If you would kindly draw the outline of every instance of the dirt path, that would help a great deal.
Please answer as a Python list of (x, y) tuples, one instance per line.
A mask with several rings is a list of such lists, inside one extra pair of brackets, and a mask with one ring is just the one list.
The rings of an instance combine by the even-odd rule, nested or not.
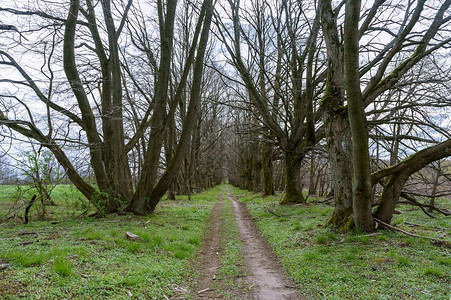
[[(242, 244), (241, 254), (243, 258), (246, 277), (239, 280), (244, 280), (247, 287), (245, 291), (229, 290), (227, 298), (238, 299), (278, 300), (283, 299), (299, 299), (297, 296), (297, 291), (292, 282), (288, 280), (286, 275), (275, 256), (270, 247), (262, 237), (258, 229), (253, 222), (245, 205), (232, 196), (230, 190), (228, 190), (228, 198), (231, 200), (235, 219)], [(200, 255), (198, 261), (198, 265), (201, 266), (201, 275), (192, 293), (194, 299), (220, 299), (225, 296), (220, 292), (225, 289), (224, 282), (216, 280), (223, 252), (224, 226), (225, 221), (223, 211), (225, 205), (222, 193), (219, 193), (217, 201), (212, 210), (209, 221), (208, 228), (203, 238), (202, 245), (199, 251)]]
[(222, 242), (224, 228), (223, 227), (224, 222), (222, 213), (222, 209), (224, 204), (223, 199), (223, 194), (220, 193), (210, 215), (207, 231), (205, 232), (199, 252), (200, 256), (199, 263), (201, 267), (201, 276), (194, 289), (193, 294), (194, 299), (215, 299), (215, 292), (213, 288), (219, 266), (220, 266), (220, 258), (222, 250)]
[(228, 196), (232, 203), (236, 220), (240, 233), (241, 238), (243, 242), (243, 255), (250, 274), (247, 279), (252, 287), (251, 291), (253, 299), (265, 300), (284, 299), (299, 299), (293, 283), (289, 281), (270, 247), (262, 237), (260, 232), (253, 222), (245, 205), (233, 197), (229, 188)]

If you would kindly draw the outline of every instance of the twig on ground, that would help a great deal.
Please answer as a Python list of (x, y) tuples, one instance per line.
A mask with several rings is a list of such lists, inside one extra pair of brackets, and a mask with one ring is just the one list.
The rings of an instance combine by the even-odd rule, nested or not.
[(289, 215), (281, 215), (276, 213), (266, 206), (263, 207), (269, 212), (277, 217), (281, 218), (282, 217), (292, 217)]
[(276, 213), (270, 209), (266, 206), (263, 207), (269, 212), (275, 216), (281, 218), (279, 217), (283, 217), (282, 216)]
[(94, 246), (90, 245), (91, 250), (94, 254), (98, 255), (99, 253), (94, 250), (93, 251), (93, 247)]
[(35, 231), (31, 231), (33, 232), (20, 232), (17, 234), (18, 236), (33, 235), (39, 236), (39, 233)]
[(210, 288), (206, 288), (204, 289), (203, 289), (197, 292), (197, 294), (200, 294), (210, 290)]
[(323, 200), (311, 201), (309, 203), (321, 204), (325, 203), (327, 204), (333, 200), (335, 198), (333, 197), (329, 197)]
[[(24, 246), (29, 245), (34, 243), (35, 241), (24, 241), (26, 242), (19, 243), (19, 245)], [(39, 240), (38, 240), (35, 242), (39, 242)]]
[(324, 300), (327, 300), (327, 297), (325, 293), (319, 289), (317, 289), (319, 293), (323, 296)]
[(379, 235), (382, 233), (379, 232), (374, 232), (372, 233), (363, 235), (355, 236), (358, 237), (367, 237)]

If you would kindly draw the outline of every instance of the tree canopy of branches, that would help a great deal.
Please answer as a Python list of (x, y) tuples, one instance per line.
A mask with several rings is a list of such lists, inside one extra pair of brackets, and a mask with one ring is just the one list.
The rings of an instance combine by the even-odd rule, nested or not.
[[(158, 15), (157, 21), (145, 13), (138, 3), (135, 7), (131, 0), (126, 2), (114, 2), (107, 0), (98, 2), (73, 0), (68, 3), (55, 4), (51, 2), (41, 1), (22, 8), (1, 8), (2, 13), (17, 17), (19, 32), (31, 31), (29, 45), (23, 35), (18, 38), (12, 32), (6, 46), (1, 49), (2, 64), (12, 70), (15, 79), (1, 79), (12, 88), (20, 86), (33, 92), (34, 96), (11, 92), (1, 95), (6, 100), (0, 113), (2, 124), (20, 134), (33, 139), (49, 149), (55, 156), (75, 186), (102, 211), (109, 213), (125, 209), (138, 214), (146, 214), (153, 210), (176, 176), (180, 168), (196, 122), (201, 99), (203, 66), (207, 47), (213, 8), (213, 1), (209, 0), (199, 3), (200, 9), (192, 9), (196, 16), (183, 25), (188, 27), (193, 25), (181, 76), (177, 78), (171, 78), (174, 54), (174, 32), (178, 5), (176, 0), (151, 2), (147, 8)], [(160, 155), (166, 131), (175, 117), (175, 108), (188, 89), (188, 100), (187, 117), (181, 125), (181, 132), (175, 152), (163, 173), (159, 174)], [(88, 151), (96, 187), (84, 179), (76, 169), (64, 149), (68, 143)], [(153, 66), (146, 73), (154, 75), (153, 82), (138, 81), (136, 70), (131, 70), (125, 51), (131, 39), (133, 44), (135, 59), (140, 51), (147, 66)], [(129, 153), (136, 146), (144, 153), (142, 165), (137, 176), (137, 185), (133, 188)], [(36, 55), (42, 62), (42, 66), (37, 72), (24, 62), (15, 60), (17, 45), (22, 47), (25, 55)], [(47, 122), (37, 122), (32, 103), (20, 97), (34, 98), (41, 101), (46, 112)], [(138, 112), (144, 115), (133, 125), (126, 122), (125, 111)], [(133, 95), (123, 87), (127, 81), (133, 82)], [(143, 27), (141, 21), (153, 22), (156, 27)], [(24, 18), (30, 20), (30, 29), (20, 28), (26, 24)], [(147, 144), (137, 145), (139, 139)], [(170, 89), (175, 89), (175, 93), (169, 94)], [(42, 41), (31, 40), (31, 36)], [(46, 81), (40, 83), (42, 76)], [(145, 133), (150, 136), (143, 139)]]
[[(375, 216), (385, 221), (389, 221), (406, 180), (414, 173), (436, 159), (449, 156), (446, 146), (436, 143), (442, 141), (446, 145), (449, 141), (449, 124), (440, 124), (440, 118), (427, 117), (425, 122), (414, 121), (449, 105), (449, 98), (441, 96), (449, 87), (449, 67), (433, 63), (438, 59), (443, 59), (450, 43), (448, 35), (450, 22), (449, 1), (433, 2), (437, 5), (425, 6), (425, 1), (396, 2), (378, 1), (363, 4), (358, 1), (343, 1), (334, 5), (328, 0), (299, 2), (286, 0), (281, 2), (257, 1), (247, 6), (237, 1), (229, 1), (226, 10), (230, 11), (227, 22), (222, 19), (217, 22), (222, 30), (221, 39), (231, 64), (241, 76), (241, 84), (247, 90), (249, 102), (255, 107), (259, 121), (277, 140), (277, 145), (285, 154), (286, 175), (284, 196), (280, 203), (303, 201), (299, 190), (292, 187), (291, 182), (299, 183), (299, 166), (307, 152), (325, 140), (332, 174), (335, 210), (329, 224), (347, 229), (350, 223), (369, 232), (375, 227), (372, 213), (374, 186), (380, 182), (384, 189)], [(374, 169), (369, 145), (392, 139), (399, 150), (399, 142), (418, 144), (409, 147), (406, 161), (417, 161), (399, 173), (392, 167)], [(411, 124), (410, 134), (402, 135), (379, 134), (396, 122), (400, 130)], [(422, 163), (413, 158), (417, 155), (423, 157), (418, 150), (428, 146), (427, 151), (440, 151)], [(416, 91), (431, 89), (430, 96)], [(421, 72), (425, 67), (431, 71)]]
[[(225, 180), (267, 195), (273, 194), (275, 187), (283, 186), (281, 204), (305, 202), (303, 187), (307, 182), (312, 193), (321, 178), (329, 178), (335, 208), (328, 224), (345, 230), (353, 226), (365, 231), (374, 231), (377, 219), (389, 224), (399, 198), (412, 199), (405, 186), (422, 169), (451, 155), (450, 92), (451, 0), (367, 1), (350, 0), (334, 1), (255, 0), (246, 2), (238, 1), (188, 0), (115, 1), (107, 0), (29, 1), (25, 4), (17, 0), (13, 6), (0, 8), (0, 17), (8, 17), (8, 24), (1, 24), (0, 57), (0, 119), (2, 137), (9, 142), (28, 139), (50, 150), (73, 184), (103, 213), (127, 211), (142, 215), (152, 212), (166, 192), (171, 199), (176, 192), (189, 194)], [(436, 172), (436, 181), (444, 173)]]

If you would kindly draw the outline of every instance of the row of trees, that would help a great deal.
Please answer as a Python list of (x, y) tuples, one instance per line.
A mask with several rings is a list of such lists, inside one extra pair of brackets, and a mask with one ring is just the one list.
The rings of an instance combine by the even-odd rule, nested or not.
[[(299, 167), (310, 151), (320, 146), (326, 148), (332, 178), (335, 209), (330, 223), (337, 227), (349, 227), (350, 223), (368, 232), (375, 228), (374, 217), (389, 223), (406, 182), (414, 174), (432, 162), (450, 155), (449, 117), (445, 122), (439, 115), (441, 108), (449, 107), (449, 63), (449, 53), (445, 50), (449, 44), (450, 1), (441, 1), (426, 5), (424, 1), (411, 1), (406, 4), (402, 1), (376, 1), (363, 5), (358, 1), (343, 1), (334, 6), (327, 0), (318, 3), (289, 1), (256, 1), (248, 6), (240, 6), (240, 1), (229, 1), (226, 9), (230, 22), (221, 21), (220, 37), (231, 63), (240, 75), (248, 96), (251, 111), (273, 138), (273, 144), (285, 158), (285, 188), (281, 203), (305, 201), (300, 189)], [(370, 156), (370, 137), (378, 151), (387, 143), (392, 147), (381, 150), (390, 152), (392, 158), (388, 167), (373, 162), (374, 156)], [(384, 188), (373, 217), (372, 209), (374, 188), (378, 184)], [(265, 132), (254, 131), (264, 142)], [(251, 168), (259, 165), (252, 162), (247, 164)], [(401, 156), (401, 148), (408, 152)], [(255, 150), (251, 157), (257, 157)]]
[[(153, 211), (164, 194), (191, 193), (228, 179), (233, 183), (270, 195), (283, 184), (284, 193), (280, 203), (304, 202), (303, 187), (333, 196), (335, 208), (330, 224), (339, 228), (348, 228), (351, 223), (367, 232), (375, 229), (375, 218), (388, 222), (409, 178), (429, 164), (451, 155), (449, 119), (449, 89), (450, 1), (376, 1), (368, 3), (352, 0), (337, 3), (330, 1), (255, 0), (248, 3), (232, 0), (223, 2), (162, 0), (150, 1), (71, 0), (66, 3), (39, 1), (0, 8), (1, 17), (7, 17), (11, 24), (3, 25), (0, 53), (2, 70), (0, 119), (4, 140), (15, 141), (26, 138), (51, 150), (73, 184), (100, 209), (108, 213), (124, 210), (143, 215)], [(94, 176), (94, 184), (82, 176), (87, 164)], [(302, 182), (301, 173), (307, 164), (310, 181)], [(81, 157), (87, 157), (82, 168), (76, 164)]]
[[(6, 136), (9, 129), (42, 145), (50, 150), (64, 169), (72, 183), (101, 210), (110, 213), (123, 209), (139, 214), (147, 214), (155, 208), (159, 200), (174, 182), (183, 164), (189, 169), (196, 165), (195, 158), (199, 159), (199, 135), (209, 121), (198, 117), (201, 106), (200, 97), (214, 97), (218, 90), (206, 88), (208, 82), (203, 81), (205, 56), (212, 48), (208, 42), (213, 10), (212, 0), (196, 3), (186, 2), (178, 5), (177, 1), (142, 3), (102, 1), (98, 2), (87, 0), (59, 4), (43, 1), (35, 2), (33, 6), (17, 3), (17, 7), (1, 8), (2, 14), (14, 17), (17, 23), (7, 34), (9, 39), (3, 39), (0, 64), (13, 75), (1, 80), (6, 84), (2, 94), (2, 108), (0, 115)], [(89, 155), (89, 161), (95, 180), (95, 185), (83, 178), (73, 164), (68, 151), (72, 146)], [(175, 39), (175, 33), (184, 33), (182, 39)], [(145, 9), (157, 15), (156, 19), (150, 14), (144, 14)], [(32, 60), (28, 65), (25, 60)]]

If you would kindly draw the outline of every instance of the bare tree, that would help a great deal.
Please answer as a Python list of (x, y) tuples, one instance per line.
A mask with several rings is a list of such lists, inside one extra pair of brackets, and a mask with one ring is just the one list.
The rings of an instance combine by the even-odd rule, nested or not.
[[(313, 4), (288, 1), (279, 2), (274, 5), (265, 1), (252, 3), (247, 7), (240, 7), (239, 1), (229, 1), (228, 17), (231, 21), (232, 27), (217, 19), (222, 34), (221, 38), (229, 56), (249, 94), (250, 100), (258, 112), (260, 120), (276, 139), (285, 156), (285, 191), (281, 203), (298, 202), (304, 202), (300, 184), (300, 164), (312, 145), (316, 142), (315, 136), (313, 104), (315, 93), (314, 86), (316, 70), (314, 61), (316, 50), (316, 44), (319, 27), (319, 16)], [(242, 22), (246, 23), (245, 27)]]
[[(344, 225), (353, 205), (353, 212), (356, 226), (368, 231), (372, 229), (372, 219), (370, 207), (371, 201), (371, 195), (368, 191), (370, 186), (368, 179), (369, 165), (370, 158), (367, 154), (368, 144), (368, 131), (366, 118), (363, 109), (370, 110), (379, 97), (394, 88), (407, 73), (416, 65), (444, 45), (449, 44), (450, 40), (441, 38), (440, 32), (449, 21), (449, 17), (444, 15), (450, 4), (449, 0), (444, 2), (437, 9), (427, 12), (428, 17), (421, 19), (424, 8), (424, 1), (418, 1), (415, 8), (412, 3), (405, 7), (405, 15), (397, 24), (396, 20), (383, 18), (388, 9), (400, 9), (395, 3), (385, 4), (385, 1), (376, 1), (368, 8), (362, 11), (364, 15), (359, 17), (363, 21), (359, 29), (355, 20), (353, 25), (346, 30), (343, 37), (344, 42), (340, 41), (340, 27), (337, 23), (340, 15), (341, 6), (332, 8), (330, 1), (321, 1), (322, 21), (328, 53), (330, 78), (328, 86), (329, 92), (325, 92), (325, 99), (336, 99), (336, 103), (343, 105), (347, 100), (347, 108), (352, 137), (352, 157), (343, 150), (340, 157), (348, 160), (352, 159), (352, 171), (354, 175), (354, 194), (350, 195), (349, 184), (347, 191), (343, 193), (344, 199), (337, 198), (341, 193), (336, 194), (336, 206), (332, 223), (338, 226)], [(347, 0), (344, 19), (346, 28), (347, 21), (356, 16), (360, 3)], [(368, 43), (364, 37), (386, 33), (385, 28), (389, 28), (388, 33), (391, 37), (391, 41), (380, 46), (370, 38)], [(332, 168), (335, 178), (345, 173), (346, 168)], [(339, 121), (331, 115), (331, 122), (336, 122), (342, 128), (348, 122), (344, 119)], [(357, 72), (356, 64), (365, 52), (370, 53), (369, 59), (361, 60)], [(360, 97), (360, 86), (355, 86), (351, 89), (350, 85), (358, 82), (365, 87)], [(336, 144), (337, 139), (334, 135), (335, 141), (329, 142), (336, 148), (344, 149)], [(384, 28), (375, 25), (379, 22), (384, 22)], [(360, 51), (356, 48), (358, 44), (356, 38), (360, 39)], [(381, 202), (381, 206), (387, 196), (383, 194)], [(375, 216), (381, 217), (380, 208)], [(390, 217), (393, 211), (388, 208)], [(348, 61), (349, 57), (354, 57), (352, 61)], [(341, 75), (344, 69), (345, 77)], [(341, 87), (346, 86), (346, 91)], [(394, 33), (397, 28), (398, 32)]]
[[(30, 74), (5, 51), (1, 51), (2, 65), (13, 67), (22, 77), (23, 81), (2, 79), (11, 84), (21, 84), (29, 87), (47, 108), (47, 134), (43, 133), (28, 104), (21, 100), (13, 92), (3, 95), (3, 99), (15, 100), (22, 106), (29, 120), (13, 117), (9, 104), (5, 102), (5, 110), (1, 112), (2, 124), (21, 134), (33, 139), (50, 149), (66, 171), (70, 179), (87, 198), (93, 201), (107, 213), (114, 212), (123, 207), (138, 214), (145, 214), (153, 210), (178, 173), (197, 117), (203, 69), (203, 62), (208, 41), (212, 7), (212, 1), (207, 0), (203, 2), (182, 74), (174, 98), (169, 103), (168, 95), (173, 48), (175, 13), (178, 1), (157, 2), (159, 39), (151, 44), (159, 51), (158, 59), (150, 53), (146, 56), (155, 73), (155, 85), (144, 88), (136, 78), (123, 57), (127, 53), (121, 48), (130, 38), (138, 47), (140, 42), (150, 46), (149, 41), (143, 34), (147, 33), (145, 28), (127, 26), (130, 10), (142, 17), (139, 6), (132, 9), (132, 1), (117, 3), (105, 0), (96, 5), (90, 0), (83, 1), (72, 0), (65, 18), (61, 8), (50, 2), (40, 2), (48, 11), (38, 6), (35, 10), (28, 8), (23, 9), (1, 8), (1, 11), (19, 17), (24, 16), (56, 25), (50, 50), (38, 54), (44, 57), (49, 70), (41, 73), (50, 78), (49, 93), (45, 94)], [(188, 74), (192, 75), (187, 113), (193, 118), (186, 118), (175, 153), (164, 173), (159, 173), (160, 154), (165, 133), (173, 118), (175, 107), (186, 87)], [(84, 180), (73, 166), (63, 147), (66, 142), (87, 146), (90, 154), (90, 160), (98, 189)], [(77, 100), (76, 105), (69, 109), (56, 103), (51, 96), (54, 73), (52, 69), (62, 58), (65, 75), (73, 95)], [(145, 149), (139, 165), (139, 181), (134, 192), (128, 153), (133, 149)], [(60, 139), (52, 126), (57, 123), (60, 127), (76, 124), (75, 129), (84, 132), (77, 142), (68, 131), (64, 139)], [(146, 100), (147, 107), (141, 108), (135, 104), (132, 95), (138, 95)], [(142, 120), (133, 120), (133, 125), (129, 127), (124, 116), (124, 111), (132, 117), (143, 116)], [(66, 119), (60, 122), (53, 122), (55, 111)], [(59, 54), (58, 59), (49, 59), (53, 50)], [(48, 26), (40, 24), (38, 30), (45, 32)], [(126, 36), (120, 36), (124, 29), (130, 30)], [(151, 134), (147, 139), (144, 134), (148, 128)], [(64, 24), (64, 34), (62, 38), (60, 29)], [(144, 52), (149, 48), (141, 47)], [(135, 148), (139, 142), (141, 148)]]

